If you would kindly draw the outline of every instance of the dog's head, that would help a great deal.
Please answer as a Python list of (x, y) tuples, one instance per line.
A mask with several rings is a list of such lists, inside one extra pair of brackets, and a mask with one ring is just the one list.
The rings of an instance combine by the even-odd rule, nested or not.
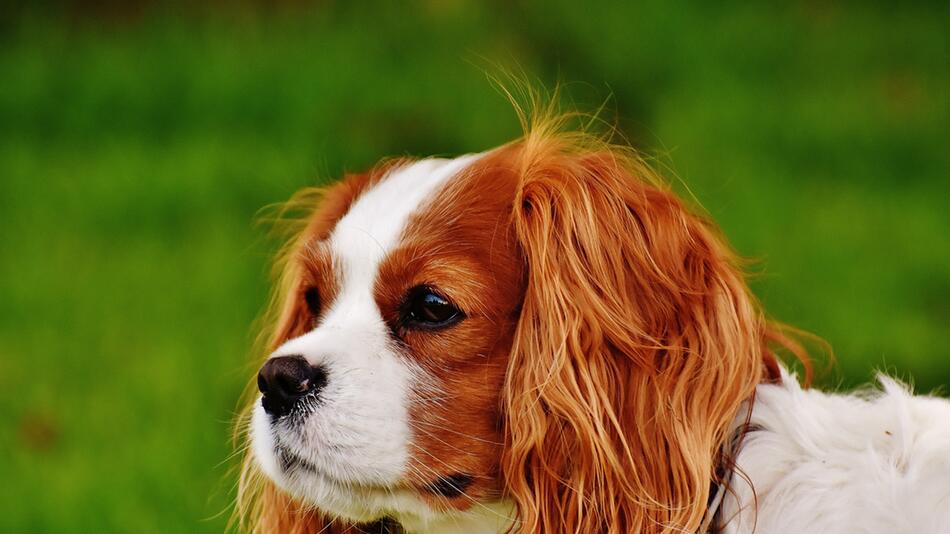
[(708, 223), (685, 208), (631, 152), (582, 135), (559, 133), (549, 120), (515, 142), (485, 153), (454, 158), (387, 162), (368, 173), (348, 177), (328, 189), (289, 250), (282, 275), (281, 310), (269, 356), (260, 369), (249, 434), (251, 452), (241, 487), (250, 528), (279, 531), (339, 530), (389, 517), (410, 530), (444, 530), (444, 524), (529, 532), (690, 532), (701, 522), (727, 430), (741, 404), (777, 366), (765, 343), (774, 335), (756, 307), (726, 245)]

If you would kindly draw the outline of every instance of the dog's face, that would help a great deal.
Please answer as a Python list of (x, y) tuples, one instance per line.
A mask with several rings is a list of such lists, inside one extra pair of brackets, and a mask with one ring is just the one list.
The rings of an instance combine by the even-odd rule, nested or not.
[(500, 499), (499, 468), (503, 423), (500, 398), (525, 277), (509, 227), (514, 182), (492, 168), (490, 155), (400, 163), (372, 175), (352, 177), (329, 193), (325, 202), (339, 207), (310, 228), (303, 247), (290, 261), (296, 262), (300, 281), (288, 297), (285, 339), (260, 370), (259, 383), (262, 398), (253, 415), (253, 448), (266, 474), (288, 492), (330, 514), (356, 521), (370, 521), (386, 515), (427, 517)]
[(690, 214), (672, 194), (651, 180), (647, 167), (621, 149), (540, 129), (517, 142), (477, 156), (389, 163), (368, 174), (349, 177), (328, 190), (292, 248), (284, 272), (282, 307), (270, 355), (260, 369), (251, 426), (252, 458), (245, 473), (262, 471), (268, 480), (256, 502), (248, 503), (253, 490), (242, 487), (243, 506), (256, 511), (256, 529), (301, 532), (394, 518), (410, 531), (445, 531), (437, 525), (455, 524), (464, 531), (503, 530), (514, 523), (527, 532), (694, 532), (702, 518), (725, 432), (772, 360), (764, 344), (770, 334), (724, 244), (703, 220)]

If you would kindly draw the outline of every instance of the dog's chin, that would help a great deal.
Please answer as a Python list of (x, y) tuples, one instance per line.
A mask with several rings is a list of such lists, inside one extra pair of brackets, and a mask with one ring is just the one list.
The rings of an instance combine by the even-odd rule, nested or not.
[(296, 426), (307, 424), (305, 419), (276, 421), (259, 406), (254, 410), (251, 428), (251, 443), (255, 458), (263, 473), (281, 489), (303, 503), (313, 506), (329, 517), (362, 523), (369, 522), (404, 513), (429, 516), (431, 512), (415, 493), (396, 484), (376, 484), (346, 479), (336, 473), (356, 472), (366, 466), (333, 466), (332, 470), (317, 459), (309, 458), (294, 450), (294, 444), (284, 443), (298, 439), (290, 435), (300, 433)]
[(271, 477), (278, 486), (302, 502), (313, 506), (328, 517), (360, 523), (372, 522), (393, 514), (394, 500), (398, 493), (403, 490), (351, 484), (337, 480), (321, 472), (306, 466), (298, 461), (285, 470), (277, 477)]

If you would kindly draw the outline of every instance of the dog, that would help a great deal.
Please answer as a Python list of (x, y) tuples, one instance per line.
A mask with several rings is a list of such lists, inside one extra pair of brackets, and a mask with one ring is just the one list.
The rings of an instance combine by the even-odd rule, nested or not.
[(272, 331), (246, 425), (247, 453), (237, 492), (240, 526), (248, 532), (567, 533), (950, 533), (950, 402), (916, 395), (886, 376), (874, 392), (830, 394), (802, 386), (785, 360), (797, 360), (807, 376), (809, 358), (790, 330), (769, 320), (748, 289), (737, 258), (713, 223), (686, 206), (633, 150), (569, 128), (566, 116), (542, 115), (530, 121), (522, 138), (493, 150), (449, 159), (388, 159), (366, 173), (349, 175), (328, 189), (303, 191), (292, 204), (309, 210), (280, 260)]

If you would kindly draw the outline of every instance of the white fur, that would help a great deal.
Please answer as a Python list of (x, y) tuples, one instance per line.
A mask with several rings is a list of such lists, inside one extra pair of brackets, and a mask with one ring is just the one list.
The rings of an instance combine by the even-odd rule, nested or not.
[[(881, 391), (846, 395), (801, 389), (794, 377), (786, 376), (782, 385), (759, 385), (750, 421), (751, 431), (744, 437), (738, 456), (739, 470), (732, 476), (732, 490), (723, 501), (720, 518), (724, 534), (826, 533), (901, 534), (950, 533), (950, 402), (943, 399), (913, 395), (892, 379), (880, 376)], [(744, 422), (745, 414), (740, 414), (737, 424)]]
[[(283, 489), (331, 514), (363, 522), (388, 515), (420, 530), (450, 531), (457, 526), (464, 532), (486, 530), (475, 526), (511, 522), (501, 505), (476, 505), (467, 513), (441, 513), (430, 509), (414, 491), (400, 488), (406, 477), (412, 433), (409, 416), (412, 391), (427, 388), (425, 374), (398, 350), (378, 308), (373, 295), (380, 263), (397, 247), (407, 222), (447, 181), (472, 162), (476, 156), (467, 156), (451, 160), (426, 159), (395, 169), (373, 187), (362, 194), (335, 227), (327, 243), (340, 276), (340, 291), (316, 329), (283, 344), (271, 356), (302, 355), (313, 365), (323, 366), (327, 371), (327, 384), (303, 421), (285, 417), (275, 421), (258, 405), (254, 412), (251, 429), (253, 449), (260, 468)], [(284, 469), (276, 453), (278, 447), (301, 461), (294, 468)]]

